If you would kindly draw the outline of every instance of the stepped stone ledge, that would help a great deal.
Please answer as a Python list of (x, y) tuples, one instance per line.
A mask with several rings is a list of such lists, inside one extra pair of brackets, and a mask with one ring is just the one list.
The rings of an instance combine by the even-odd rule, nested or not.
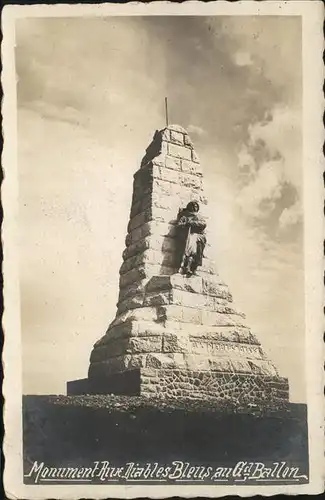
[[(165, 334), (170, 334), (179, 331), (181, 335), (183, 330), (183, 325), (178, 322), (169, 320), (163, 324), (144, 320), (130, 320), (110, 327), (107, 332), (96, 344), (96, 346), (106, 345), (109, 340), (137, 336), (141, 337), (150, 336), (162, 336)], [(193, 325), (193, 323), (186, 324), (186, 331), (190, 339), (197, 340), (203, 339), (230, 342), (238, 342), (244, 344), (251, 344), (261, 346), (258, 340), (247, 327), (229, 327), (219, 326)]]
[(173, 288), (191, 292), (194, 293), (202, 293), (221, 298), (226, 298), (229, 302), (233, 301), (232, 296), (226, 284), (222, 281), (218, 275), (212, 275), (205, 273), (201, 273), (200, 275), (192, 276), (189, 280), (179, 274), (175, 274), (160, 276), (147, 277), (138, 281), (135, 281), (131, 284), (120, 288), (119, 301), (121, 301), (128, 297), (138, 294), (151, 291), (163, 290)]

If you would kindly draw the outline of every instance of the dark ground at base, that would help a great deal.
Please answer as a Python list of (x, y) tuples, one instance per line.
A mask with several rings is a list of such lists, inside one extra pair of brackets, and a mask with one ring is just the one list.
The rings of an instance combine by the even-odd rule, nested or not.
[(308, 445), (306, 405), (291, 404), (285, 409), (274, 411), (267, 409), (263, 411), (244, 408), (234, 409), (215, 407), (209, 403), (182, 401), (166, 401), (124, 396), (23, 396), (24, 454), (25, 473), (29, 471), (34, 461), (40, 461), (52, 466), (81, 465), (94, 461), (107, 460), (116, 465), (131, 461), (168, 463), (177, 460), (225, 466), (240, 460), (255, 461), (286, 461), (301, 467), (301, 472), (308, 473)]

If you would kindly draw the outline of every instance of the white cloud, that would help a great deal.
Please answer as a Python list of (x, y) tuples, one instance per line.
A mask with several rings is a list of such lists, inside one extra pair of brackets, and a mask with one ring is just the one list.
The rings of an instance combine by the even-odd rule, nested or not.
[(206, 131), (202, 128), (196, 125), (190, 124), (187, 128), (188, 133), (193, 135), (196, 136), (200, 137), (206, 134)]
[(250, 137), (252, 142), (255, 143), (259, 140), (263, 140), (271, 154), (279, 152), (284, 159), (283, 168), (286, 179), (294, 185), (298, 189), (300, 189), (302, 180), (301, 151), (301, 114), (299, 109), (294, 109), (287, 107), (277, 107), (272, 110), (272, 118), (262, 122), (257, 123), (250, 127)]
[[(240, 205), (245, 214), (251, 217), (263, 217), (268, 215), (274, 208), (274, 203), (281, 197), (281, 188), (284, 176), (283, 175), (283, 161), (271, 161), (263, 164), (261, 168), (257, 170), (254, 180), (242, 189), (237, 199), (238, 204)], [(264, 211), (261, 211), (261, 203), (265, 201)]]
[(242, 147), (238, 155), (238, 165), (244, 179), (244, 184), (237, 198), (238, 203), (246, 216), (263, 218), (272, 212), (276, 203), (280, 199), (285, 184), (289, 185), (297, 192), (298, 200), (294, 199), (295, 207), (292, 212), (292, 216), (287, 216), (292, 207), (283, 206), (284, 213), (281, 224), (282, 229), (292, 223), (296, 223), (300, 216), (300, 196), (302, 180), (300, 124), (300, 114), (298, 110), (281, 107), (277, 107), (262, 121), (249, 126), (249, 139)]
[(279, 219), (279, 224), (281, 229), (283, 230), (290, 226), (292, 226), (298, 223), (301, 219), (302, 215), (302, 212), (301, 201), (297, 202), (289, 208), (285, 208), (282, 213)]
[(234, 54), (234, 61), (237, 66), (249, 66), (253, 64), (252, 56), (250, 52), (244, 51), (239, 51)]

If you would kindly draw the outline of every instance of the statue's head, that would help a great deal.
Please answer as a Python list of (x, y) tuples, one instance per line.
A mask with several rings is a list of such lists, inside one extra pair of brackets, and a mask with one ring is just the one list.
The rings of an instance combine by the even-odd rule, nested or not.
[(192, 201), (188, 203), (186, 209), (191, 212), (198, 212), (199, 210), (199, 206), (198, 202), (194, 201)]

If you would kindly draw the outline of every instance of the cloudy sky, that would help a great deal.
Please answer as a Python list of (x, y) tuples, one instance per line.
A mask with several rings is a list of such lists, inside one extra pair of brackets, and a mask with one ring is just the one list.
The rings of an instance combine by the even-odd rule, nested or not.
[(103, 334), (114, 316), (118, 290), (118, 273), (123, 249), (132, 191), (132, 177), (155, 130), (164, 126), (164, 97), (168, 96), (170, 121), (181, 125), (189, 131), (202, 162), (213, 219), (215, 252), (219, 273), (228, 283), (238, 306), (246, 313), (249, 322), (283, 376), (289, 376), (293, 401), (304, 401), (304, 326), (301, 194), (302, 175), (301, 154), (301, 27), (299, 17), (147, 17), (20, 19), (16, 25), (16, 56), (18, 107), (18, 158), (20, 198), (21, 300), (23, 347), (24, 393), (63, 393), (67, 380), (86, 376), (92, 344)]

